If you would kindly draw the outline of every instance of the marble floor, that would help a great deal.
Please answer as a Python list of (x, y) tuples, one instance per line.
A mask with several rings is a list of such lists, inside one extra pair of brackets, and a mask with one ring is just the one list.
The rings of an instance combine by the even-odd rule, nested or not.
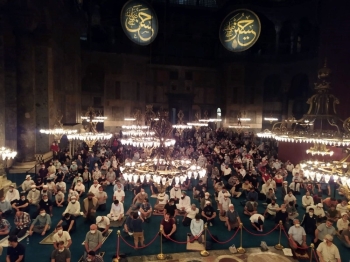
[[(163, 254), (167, 257), (162, 261), (175, 262), (257, 262), (255, 261), (264, 262), (299, 262), (291, 257), (285, 256), (281, 250), (277, 250), (273, 247), (269, 247), (269, 251), (263, 252), (258, 248), (247, 248), (246, 253), (242, 254), (232, 254), (227, 250), (209, 250), (210, 255), (207, 257), (202, 257), (199, 252), (187, 252), (183, 253)], [(151, 256), (131, 256), (127, 258), (128, 262), (139, 262), (143, 261), (147, 262), (158, 261), (156, 254)]]

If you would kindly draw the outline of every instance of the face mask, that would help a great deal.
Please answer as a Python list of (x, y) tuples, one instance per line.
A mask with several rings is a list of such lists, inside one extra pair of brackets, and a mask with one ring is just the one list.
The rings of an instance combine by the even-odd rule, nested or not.
[(90, 230), (90, 233), (93, 234), (97, 231), (95, 230)]
[(87, 261), (93, 261), (89, 258), (87, 258)]
[(75, 200), (71, 200), (71, 204), (72, 202), (73, 204), (77, 201)]
[(13, 192), (12, 188), (11, 190), (8, 191)]
[(141, 192), (142, 195), (146, 194), (144, 193), (146, 192)]
[(81, 185), (80, 181), (78, 184), (77, 182), (77, 185)]
[(44, 202), (48, 202), (48, 199), (44, 199)]
[(46, 213), (41, 213), (39, 214), (43, 217), (46, 216)]
[(37, 190), (35, 188), (31, 190), (34, 192)]
[(184, 199), (186, 197), (182, 196), (181, 199)]
[(64, 251), (64, 247), (63, 249), (59, 249), (59, 252), (63, 252)]
[(63, 233), (63, 230), (61, 229), (57, 231), (60, 235), (61, 234)]
[(23, 201), (27, 198), (23, 197), (25, 198), (21, 198), (22, 202)]
[(327, 243), (327, 240), (325, 239), (322, 241), (325, 243)]
[(295, 224), (295, 227), (300, 227), (300, 224)]

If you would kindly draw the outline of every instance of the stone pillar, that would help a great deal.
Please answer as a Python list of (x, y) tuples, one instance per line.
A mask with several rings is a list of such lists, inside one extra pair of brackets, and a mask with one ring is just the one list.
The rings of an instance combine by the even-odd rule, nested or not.
[(280, 32), (282, 27), (281, 23), (277, 22), (276, 24), (275, 22), (276, 39), (275, 37), (275, 53), (278, 54), (279, 52), (279, 46), (280, 36)]
[(49, 99), (49, 92), (52, 91), (53, 87), (52, 83), (49, 79), (52, 72), (52, 49), (49, 44), (50, 36), (46, 35), (41, 35), (36, 38), (36, 44), (34, 49), (35, 55), (35, 116), (36, 124), (35, 129), (36, 141), (36, 149), (35, 153), (43, 154), (49, 151), (49, 136), (45, 134), (42, 134), (38, 131), (41, 129), (47, 129), (54, 127), (50, 123), (50, 118), (49, 109), (55, 106)]
[(5, 78), (4, 57), (4, 40), (3, 31), (4, 33), (3, 26), (3, 20), (1, 16), (0, 19), (0, 147), (5, 146)]
[(18, 138), (18, 157), (23, 161), (33, 161), (35, 152), (36, 140), (35, 132), (36, 126), (35, 103), (35, 58), (34, 60), (35, 55), (33, 46), (33, 42), (30, 36), (19, 32), (16, 37), (17, 65), (17, 106), (18, 112), (17, 116)]

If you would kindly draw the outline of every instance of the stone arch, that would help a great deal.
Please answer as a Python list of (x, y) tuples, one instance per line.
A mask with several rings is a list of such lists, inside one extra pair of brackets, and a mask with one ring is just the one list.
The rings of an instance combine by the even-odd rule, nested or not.
[(280, 76), (276, 74), (274, 74), (266, 77), (264, 81), (263, 95), (263, 99), (264, 103), (269, 102), (276, 102), (280, 101), (282, 93), (282, 82)]

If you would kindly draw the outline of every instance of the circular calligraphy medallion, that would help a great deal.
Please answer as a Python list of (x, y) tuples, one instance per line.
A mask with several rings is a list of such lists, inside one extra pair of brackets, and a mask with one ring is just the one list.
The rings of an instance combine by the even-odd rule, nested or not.
[(240, 9), (234, 11), (227, 15), (221, 24), (219, 32), (219, 37), (222, 44), (226, 49), (232, 52), (241, 52), (246, 50), (253, 46), (258, 39), (261, 31), (261, 25), (260, 21), (258, 17), (255, 13), (250, 10), (246, 9)]
[(127, 36), (130, 40), (136, 44), (141, 45), (147, 45), (153, 42), (157, 35), (158, 31), (158, 21), (157, 16), (153, 8), (147, 3), (141, 0), (129, 0), (123, 7), (121, 13), (121, 24), (124, 31)]

